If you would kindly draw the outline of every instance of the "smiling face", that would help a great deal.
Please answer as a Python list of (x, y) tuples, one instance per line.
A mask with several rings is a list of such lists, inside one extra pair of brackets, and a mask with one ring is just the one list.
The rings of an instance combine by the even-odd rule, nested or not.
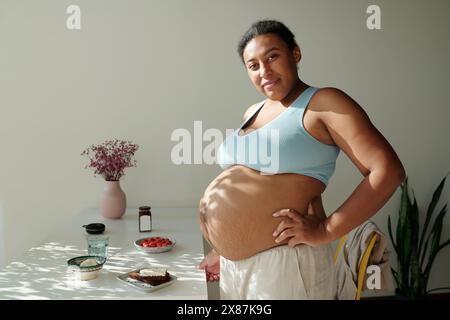
[(291, 50), (285, 42), (278, 36), (274, 34), (266, 34), (257, 36), (248, 42), (243, 53), (243, 60), (248, 74), (255, 88), (270, 99), (279, 101), (286, 97), (290, 92), (299, 79), (297, 72), (297, 64), (301, 58), (301, 53), (298, 46)]

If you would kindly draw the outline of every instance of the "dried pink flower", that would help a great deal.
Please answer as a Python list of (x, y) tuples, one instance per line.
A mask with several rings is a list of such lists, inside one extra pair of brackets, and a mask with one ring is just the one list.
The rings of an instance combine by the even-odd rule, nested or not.
[(97, 174), (102, 176), (107, 181), (118, 181), (124, 175), (124, 169), (128, 167), (136, 167), (136, 160), (131, 159), (140, 146), (129, 141), (125, 141), (117, 139), (113, 140), (108, 140), (99, 145), (92, 145), (82, 152), (81, 155), (86, 155), (89, 159), (89, 164), (84, 167), (89, 168), (94, 170), (94, 176)]

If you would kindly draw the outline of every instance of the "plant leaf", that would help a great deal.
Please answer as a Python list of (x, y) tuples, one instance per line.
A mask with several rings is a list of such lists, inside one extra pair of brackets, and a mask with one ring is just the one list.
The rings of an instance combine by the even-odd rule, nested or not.
[(422, 271), (419, 262), (419, 258), (420, 256), (418, 251), (419, 249), (419, 212), (417, 202), (415, 196), (413, 191), (413, 203), (410, 207), (408, 218), (410, 219), (411, 231), (410, 273), (410, 281), (411, 295), (414, 299), (423, 296), (425, 293), (423, 289), (423, 280)]
[(419, 231), (419, 215), (417, 202), (413, 191), (413, 204), (410, 211), (408, 216), (410, 220), (411, 226), (411, 244), (415, 251), (416, 256), (418, 256)]
[(406, 213), (404, 219), (402, 234), (403, 234), (403, 241), (402, 264), (402, 281), (409, 286), (410, 282), (411, 271), (410, 267), (412, 250), (413, 250), (412, 240), (413, 236), (412, 234), (411, 219), (412, 206), (409, 197), (408, 190), (406, 187), (407, 200)]
[(440, 288), (436, 288), (426, 291), (426, 294), (428, 294), (435, 291), (446, 290), (450, 290), (450, 287), (438, 287)]
[(407, 177), (403, 183), (402, 182), (401, 189), (401, 199), (399, 212), (397, 228), (396, 233), (396, 241), (398, 245), (401, 240), (402, 240), (402, 232), (407, 209), (408, 197), (407, 191), (408, 189), (408, 179)]
[(428, 241), (426, 241), (424, 246), (422, 250), (422, 253), (420, 261), (420, 265), (423, 270), (424, 267), (425, 257), (429, 247), (429, 239), (426, 240)]
[(402, 289), (402, 285), (399, 279), (399, 275), (398, 275), (397, 271), (392, 268), (391, 267), (391, 271), (393, 275), (395, 281), (397, 285), (397, 289), (398, 287), (400, 291)]
[(420, 269), (419, 263), (418, 259), (419, 260), (417, 252), (417, 246), (413, 246), (412, 249), (410, 259), (410, 273), (411, 271), (410, 280), (410, 286), (409, 284), (411, 297), (415, 299), (418, 297), (422, 296), (424, 293), (422, 289), (422, 273)]
[[(431, 259), (432, 254), (436, 250), (439, 245), (442, 229), (442, 220), (444, 216), (447, 211), (447, 203), (441, 210), (436, 218), (429, 234), (428, 235), (426, 243), (425, 241), (425, 246), (423, 247), (422, 258), (420, 259), (420, 263), (421, 267), (425, 269), (425, 274), (428, 269), (427, 267)], [(427, 251), (429, 251), (428, 255), (428, 259), (425, 268), (424, 265)], [(439, 232), (439, 240), (438, 238), (436, 242), (435, 236), (436, 238), (436, 232)], [(429, 241), (430, 242), (431, 239), (431, 243), (429, 248), (428, 246)], [(439, 224), (439, 220), (441, 220), (440, 225)], [(440, 227), (440, 230), (436, 230), (439, 229)]]
[(423, 242), (425, 238), (427, 229), (431, 220), (434, 210), (436, 206), (439, 201), (441, 194), (445, 184), (446, 179), (449, 173), (447, 173), (441, 181), (437, 188), (435, 190), (433, 194), (432, 199), (428, 207), (427, 212), (426, 218), (420, 239), (419, 250), (419, 255), (420, 255), (422, 248)]
[(395, 251), (396, 251), (396, 252), (398, 256), (398, 252), (396, 244), (394, 241), (393, 237), (391, 221), (389, 214), (388, 217), (388, 232), (392, 243)]
[(445, 247), (449, 245), (450, 245), (450, 239), (446, 239), (448, 240), (446, 241), (439, 246), (435, 253), (435, 258), (439, 252), (440, 251)]
[(427, 284), (427, 280), (428, 280), (432, 265), (439, 250), (442, 249), (440, 245), (440, 241), (442, 230), (443, 218), (445, 217), (447, 210), (447, 203), (441, 210), (435, 220), (431, 231), (430, 235), (432, 235), (432, 240), (430, 248), (430, 253), (427, 265), (424, 272), (425, 280), (426, 280), (425, 284)]
[(450, 239), (448, 239), (448, 240), (441, 244), (437, 250), (436, 253), (443, 249), (445, 246), (450, 245)]
[(401, 184), (401, 188), (402, 192), (398, 219), (396, 231), (396, 241), (398, 252), (397, 251), (398, 269), (398, 274), (399, 280), (402, 285), (407, 285), (408, 282), (404, 282), (405, 276), (404, 278), (404, 273), (407, 272), (404, 250), (404, 227), (405, 221), (407, 214), (408, 200), (408, 178), (406, 178), (404, 182)]

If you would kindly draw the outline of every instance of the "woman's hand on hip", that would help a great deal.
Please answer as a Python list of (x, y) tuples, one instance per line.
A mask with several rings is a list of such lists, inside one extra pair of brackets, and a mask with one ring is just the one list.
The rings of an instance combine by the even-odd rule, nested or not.
[(205, 269), (207, 281), (219, 281), (220, 277), (220, 255), (218, 254), (213, 250), (211, 250), (202, 261), (199, 265), (198, 268), (203, 269)]
[(299, 244), (306, 244), (315, 247), (327, 243), (327, 233), (323, 222), (317, 216), (308, 214), (302, 214), (293, 209), (282, 209), (273, 213), (273, 217), (278, 218), (282, 218), (276, 229), (274, 231), (273, 235), (275, 239), (275, 242), (279, 243), (287, 239), (289, 247), (294, 247)]

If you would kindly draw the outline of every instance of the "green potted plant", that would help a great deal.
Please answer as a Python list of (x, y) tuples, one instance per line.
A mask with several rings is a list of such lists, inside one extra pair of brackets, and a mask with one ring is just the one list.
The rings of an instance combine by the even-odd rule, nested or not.
[(431, 290), (427, 290), (429, 278), (433, 264), (438, 253), (443, 249), (450, 244), (450, 238), (441, 244), (441, 237), (443, 221), (447, 211), (447, 204), (444, 205), (435, 218), (430, 228), (429, 228), (431, 221), (445, 184), (448, 172), (434, 192), (426, 213), (424, 224), (420, 229), (418, 205), (412, 189), (412, 199), (411, 199), (408, 186), (408, 178), (401, 184), (401, 200), (398, 219), (396, 229), (395, 242), (393, 235), (390, 215), (388, 218), (388, 232), (397, 256), (397, 270), (391, 269), (397, 285), (396, 294), (404, 297), (408, 299), (419, 299), (424, 298), (430, 293), (434, 291), (450, 288), (436, 288)]

